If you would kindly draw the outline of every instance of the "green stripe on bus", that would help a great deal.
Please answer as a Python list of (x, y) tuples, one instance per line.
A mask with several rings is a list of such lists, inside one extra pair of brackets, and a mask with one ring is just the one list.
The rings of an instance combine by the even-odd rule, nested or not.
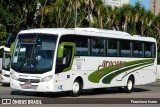
[(136, 71), (147, 67), (155, 65), (152, 63), (147, 65), (146, 65), (136, 69), (130, 72), (123, 76), (121, 80), (120, 80), (121, 82), (123, 78), (132, 73)]
[[(115, 65), (116, 66), (105, 67), (99, 70), (97, 70), (89, 75), (88, 80), (92, 82), (97, 83), (99, 82), (101, 78), (110, 73), (113, 71), (120, 69), (124, 69), (123, 68), (119, 68)], [(127, 62), (126, 62), (125, 66), (126, 65), (125, 67), (133, 65), (142, 63), (147, 62), (152, 62), (153, 64), (154, 60), (155, 59), (148, 59), (144, 60), (139, 60)]]
[(109, 75), (105, 77), (102, 81), (102, 82), (106, 84), (110, 84), (111, 80), (117, 76), (122, 73), (130, 70), (135, 68), (149, 64), (154, 63), (152, 61), (150, 62), (141, 64), (129, 67), (125, 69), (120, 70)]

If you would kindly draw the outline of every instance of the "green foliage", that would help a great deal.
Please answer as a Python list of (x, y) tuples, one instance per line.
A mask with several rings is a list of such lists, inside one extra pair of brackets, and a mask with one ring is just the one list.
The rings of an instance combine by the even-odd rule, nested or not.
[[(6, 27), (4, 25), (0, 24), (0, 46), (4, 46), (6, 39)], [(0, 49), (0, 57), (2, 57), (3, 53), (3, 49)]]
[(0, 24), (0, 46), (3, 46), (5, 44), (6, 38), (6, 27), (4, 25)]
[[(5, 38), (6, 32), (8, 33), (12, 31), (14, 29), (41, 27), (43, 27), (48, 28), (46, 27), (55, 28), (63, 28), (86, 27), (91, 27), (105, 29), (113, 29), (127, 32), (133, 35), (137, 35), (153, 37), (157, 40), (157, 46), (160, 51), (160, 14), (156, 15), (154, 15), (151, 11), (147, 10), (138, 2), (133, 6), (133, 5), (128, 4), (121, 7), (117, 7), (113, 8), (109, 6), (104, 5), (103, 0), (47, 0), (0, 0), (0, 24), (4, 26), (5, 27), (0, 27), (2, 30), (1, 34), (0, 38), (2, 42), (1, 44), (5, 44), (4, 43), (3, 39)], [(40, 4), (40, 8), (37, 8), (38, 4)], [(77, 20), (75, 26), (75, 17)], [(77, 11), (77, 18), (76, 17), (76, 9)], [(4, 29), (6, 30), (4, 32), (3, 29)]]

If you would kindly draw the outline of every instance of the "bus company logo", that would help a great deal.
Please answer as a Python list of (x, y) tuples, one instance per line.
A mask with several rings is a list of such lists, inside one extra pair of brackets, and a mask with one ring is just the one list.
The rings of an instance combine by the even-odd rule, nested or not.
[(126, 61), (108, 61), (104, 60), (101, 65), (98, 66), (98, 71), (103, 68), (105, 67), (109, 67), (122, 68), (126, 66)]
[(42, 100), (40, 99), (2, 99), (2, 100), (1, 104), (6, 105), (8, 105), (13, 104), (11, 105), (18, 104), (22, 105), (27, 104), (42, 104)]
[(2, 99), (2, 104), (12, 104), (11, 99)]

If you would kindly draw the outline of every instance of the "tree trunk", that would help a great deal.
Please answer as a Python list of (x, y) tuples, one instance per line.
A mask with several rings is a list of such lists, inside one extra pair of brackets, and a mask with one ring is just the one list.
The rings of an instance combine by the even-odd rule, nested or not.
[(127, 18), (125, 20), (124, 30), (126, 33), (128, 28), (127, 25), (128, 25)]
[(144, 20), (142, 20), (141, 32), (141, 36), (144, 36)]
[(103, 29), (103, 20), (101, 15), (101, 22), (100, 20), (101, 24), (100, 22), (101, 29)]
[(43, 26), (44, 17), (44, 13), (46, 5), (46, 4), (48, 0), (45, 0), (45, 4), (44, 4), (41, 16), (40, 27), (41, 29)]

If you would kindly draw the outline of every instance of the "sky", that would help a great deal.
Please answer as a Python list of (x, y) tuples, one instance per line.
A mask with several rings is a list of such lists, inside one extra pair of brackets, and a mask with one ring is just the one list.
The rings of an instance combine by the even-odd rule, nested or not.
[(133, 5), (138, 1), (148, 10), (149, 10), (150, 6), (150, 0), (130, 0), (130, 4)]

